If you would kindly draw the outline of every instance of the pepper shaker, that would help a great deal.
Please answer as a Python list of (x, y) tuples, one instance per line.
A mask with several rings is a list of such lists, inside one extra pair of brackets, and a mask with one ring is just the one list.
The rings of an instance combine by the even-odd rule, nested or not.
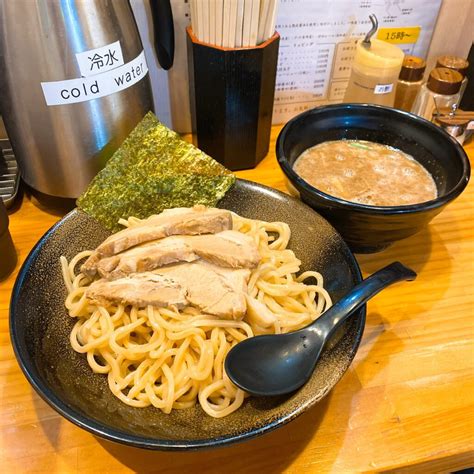
[(402, 66), (397, 84), (395, 98), (394, 107), (409, 112), (422, 85), (424, 72), (426, 67), (426, 62), (421, 58), (413, 56), (405, 56)]
[(433, 121), (433, 115), (438, 113), (439, 109), (443, 107), (451, 107), (459, 103), (459, 92), (463, 78), (461, 74), (456, 71), (446, 68), (434, 68), (431, 72), (427, 81), (420, 89), (412, 107), (411, 112), (430, 121)]
[(462, 58), (456, 56), (452, 56), (446, 55), (437, 58), (436, 67), (442, 67), (450, 69), (459, 72), (463, 77), (459, 93), (459, 102), (461, 101), (468, 82), (467, 73), (469, 66), (469, 62)]

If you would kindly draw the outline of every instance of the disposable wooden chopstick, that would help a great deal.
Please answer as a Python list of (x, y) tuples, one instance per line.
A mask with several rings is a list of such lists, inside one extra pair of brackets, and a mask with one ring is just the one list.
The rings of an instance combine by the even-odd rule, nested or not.
[(195, 5), (195, 0), (190, 0), (190, 17), (191, 27), (193, 31), (194, 35), (195, 33), (196, 18)]
[(237, 14), (237, 7), (238, 1), (236, 0), (231, 0), (230, 7), (229, 30), (229, 42), (228, 47), (233, 48), (235, 47), (236, 28)]
[(209, 0), (209, 44), (215, 45), (216, 43), (216, 23), (215, 19), (216, 15), (216, 0)]
[(225, 47), (229, 47), (230, 43), (229, 34), (230, 36), (230, 10), (231, 0), (224, 0), (223, 17), (223, 37), (222, 46)]
[(199, 41), (203, 41), (203, 34), (202, 30), (203, 20), (203, 11), (201, 3), (200, 5), (200, 0), (195, 0), (196, 21), (196, 25), (195, 34)]
[(210, 44), (232, 48), (237, 47), (250, 47), (255, 46), (265, 41), (273, 35), (275, 24), (278, 0), (190, 0), (191, 22), (193, 32), (200, 41)]
[(269, 14), (268, 15), (265, 30), (264, 37), (264, 41), (268, 40), (273, 35), (275, 31), (275, 27), (278, 3), (278, 0), (270, 0)]
[(267, 19), (269, 15), (270, 0), (261, 0), (259, 12), (258, 32), (257, 35), (257, 44), (264, 42), (266, 38), (264, 37), (265, 33)]
[(260, 0), (252, 0), (251, 24), (250, 29), (250, 46), (256, 46), (258, 31), (259, 14), (260, 6)]
[(243, 19), (242, 38), (242, 47), (246, 47), (250, 46), (250, 33), (252, 13), (253, 4), (253, 0), (244, 0), (244, 15)]
[(223, 45), (223, 12), (224, 0), (216, 0), (215, 19), (215, 29), (216, 33), (215, 38), (215, 43), (218, 47)]
[(198, 26), (197, 9), (196, 4), (197, 0), (190, 0), (190, 4), (191, 24), (192, 30), (195, 36), (198, 38), (197, 28)]
[(198, 2), (198, 6), (202, 8), (203, 25), (202, 30), (202, 41), (205, 43), (209, 43), (209, 30), (210, 32), (209, 23), (209, 0), (199, 0)]
[(235, 43), (235, 47), (239, 47), (238, 48), (242, 47), (243, 29), (244, 6), (244, 0), (238, 0), (237, 11), (236, 30)]

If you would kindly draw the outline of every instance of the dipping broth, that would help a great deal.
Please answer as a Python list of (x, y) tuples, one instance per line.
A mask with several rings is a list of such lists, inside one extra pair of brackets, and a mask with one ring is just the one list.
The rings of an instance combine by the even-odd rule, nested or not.
[(306, 181), (319, 190), (335, 197), (356, 203), (377, 206), (400, 206), (420, 203), (435, 199), (437, 195), (437, 189), (433, 178), (429, 172), (410, 155), (391, 147), (368, 141), (354, 140), (337, 140), (324, 142), (308, 149), (299, 156), (294, 165), (295, 172)]

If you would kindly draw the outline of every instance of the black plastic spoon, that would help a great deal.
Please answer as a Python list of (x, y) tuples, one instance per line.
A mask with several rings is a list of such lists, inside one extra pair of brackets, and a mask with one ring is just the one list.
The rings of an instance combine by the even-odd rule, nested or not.
[(280, 395), (292, 392), (304, 385), (311, 376), (324, 346), (339, 326), (357, 309), (369, 299), (391, 284), (404, 280), (414, 280), (417, 276), (415, 272), (398, 262), (394, 262), (373, 274), (356, 286), (314, 322), (298, 331), (284, 334), (256, 336), (245, 340), (236, 345), (228, 354), (225, 361), (225, 369), (232, 382), (245, 391), (253, 395), (268, 396)]

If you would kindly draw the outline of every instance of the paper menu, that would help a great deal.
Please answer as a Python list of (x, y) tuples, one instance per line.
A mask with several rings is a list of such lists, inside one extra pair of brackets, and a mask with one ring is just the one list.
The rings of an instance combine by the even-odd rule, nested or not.
[(379, 23), (378, 38), (397, 44), (405, 53), (425, 57), (427, 52), (442, 0), (280, 0), (278, 16), (276, 27), (281, 36), (273, 118), (273, 123), (284, 123), (299, 113), (315, 106), (339, 102), (343, 99), (351, 69), (351, 65), (355, 51), (355, 38), (363, 37), (370, 28), (369, 14), (373, 13), (377, 16)]

